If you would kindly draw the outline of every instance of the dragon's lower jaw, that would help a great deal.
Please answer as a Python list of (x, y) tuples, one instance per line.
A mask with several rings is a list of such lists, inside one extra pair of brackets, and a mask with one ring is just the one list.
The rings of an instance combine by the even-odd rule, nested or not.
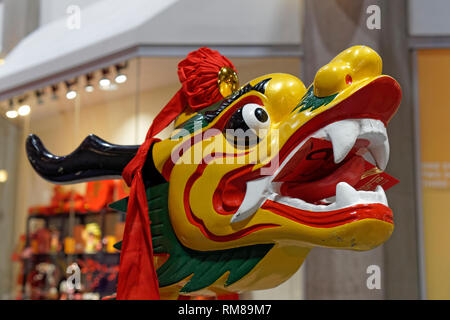
[[(382, 171), (386, 167), (389, 154), (389, 145), (385, 126), (381, 121), (370, 119), (351, 119), (333, 123), (317, 131), (295, 147), (283, 161), (273, 176), (262, 177), (247, 182), (246, 194), (239, 208), (232, 218), (232, 222), (240, 221), (249, 217), (262, 207), (266, 209), (270, 207), (272, 212), (290, 215), (312, 214), (312, 220), (319, 220), (324, 217), (322, 222), (329, 221), (331, 215), (337, 221), (319, 224), (323, 227), (329, 227), (365, 218), (373, 218), (392, 223), (392, 213), (388, 206), (387, 200), (383, 189), (380, 185), (373, 191), (358, 191), (354, 188), (358, 183), (365, 171), (364, 166), (366, 160), (378, 166), (375, 170)], [(321, 152), (326, 155), (318, 158), (312, 157), (319, 156)]]
[(293, 208), (314, 212), (328, 212), (365, 204), (380, 204), (387, 207), (388, 205), (385, 193), (381, 186), (377, 186), (376, 191), (357, 191), (350, 185), (345, 182), (339, 182), (336, 187), (336, 195), (333, 197), (334, 201), (329, 204), (312, 204), (298, 198), (294, 198), (286, 196), (282, 196), (276, 193), (272, 193), (267, 199)]

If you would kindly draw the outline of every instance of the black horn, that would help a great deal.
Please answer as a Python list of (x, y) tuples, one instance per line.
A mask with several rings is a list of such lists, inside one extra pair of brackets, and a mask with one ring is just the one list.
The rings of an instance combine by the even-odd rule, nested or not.
[(26, 144), (26, 151), (30, 162), (35, 171), (44, 179), (57, 184), (67, 184), (87, 181), (120, 178), (124, 168), (135, 155), (140, 146), (124, 146), (111, 144), (94, 135), (89, 135), (74, 152), (65, 156), (58, 156), (54, 155), (47, 150), (39, 138), (35, 135), (31, 134), (27, 139)]

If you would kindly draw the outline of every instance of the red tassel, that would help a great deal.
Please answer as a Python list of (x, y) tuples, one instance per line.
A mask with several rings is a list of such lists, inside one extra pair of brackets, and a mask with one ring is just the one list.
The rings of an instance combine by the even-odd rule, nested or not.
[(142, 169), (145, 163), (151, 145), (160, 139), (153, 138), (171, 123), (188, 106), (194, 110), (199, 110), (221, 100), (222, 98), (219, 91), (217, 80), (220, 69), (225, 66), (235, 69), (231, 62), (216, 51), (204, 47), (190, 53), (178, 66), (178, 74), (182, 87), (156, 117), (149, 129), (145, 141), (140, 147), (137, 153), (124, 170), (122, 174), (125, 181), (131, 187), (130, 191), (124, 235), (121, 252), (120, 265), (117, 293), (117, 300), (129, 300), (160, 299), (158, 281), (153, 259), (153, 250), (151, 238), (150, 225), (146, 195), (142, 175)]

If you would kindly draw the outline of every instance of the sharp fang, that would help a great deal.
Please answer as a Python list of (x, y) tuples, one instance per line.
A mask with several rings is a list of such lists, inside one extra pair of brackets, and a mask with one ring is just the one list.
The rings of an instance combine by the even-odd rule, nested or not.
[(347, 183), (345, 182), (341, 182), (337, 184), (336, 189), (336, 203), (338, 207), (345, 207), (353, 205), (353, 204), (358, 202), (359, 198), (358, 192), (351, 186)]
[(346, 157), (349, 152), (353, 147), (358, 136), (360, 127), (358, 122), (354, 120), (344, 120), (332, 124), (326, 127), (326, 131), (332, 142), (333, 147), (334, 159), (334, 163), (340, 163)]
[(369, 146), (369, 150), (376, 162), (378, 168), (384, 171), (386, 167), (388, 162), (390, 149), (389, 146), (389, 141), (386, 139), (382, 144), (374, 145)]
[(231, 223), (239, 222), (246, 219), (255, 213), (257, 210), (266, 199), (267, 198), (265, 192), (266, 187), (271, 180), (271, 176), (269, 176), (264, 178), (256, 180), (248, 181), (246, 187), (246, 193), (244, 199), (236, 213), (235, 213), (231, 219)]

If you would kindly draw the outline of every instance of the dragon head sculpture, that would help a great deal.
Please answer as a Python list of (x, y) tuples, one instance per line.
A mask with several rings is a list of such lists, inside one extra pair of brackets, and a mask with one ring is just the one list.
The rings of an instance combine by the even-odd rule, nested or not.
[[(390, 155), (386, 126), (398, 108), (401, 97), (400, 87), (394, 79), (382, 74), (382, 60), (376, 52), (365, 46), (355, 46), (344, 51), (317, 72), (313, 83), (307, 88), (297, 77), (287, 74), (270, 74), (254, 79), (219, 102), (197, 112), (187, 111), (179, 116), (170, 138), (154, 143), (150, 151), (143, 173), (146, 188), (154, 253), (158, 255), (157, 272), (161, 292), (197, 293), (202, 292), (237, 292), (275, 287), (287, 279), (298, 270), (311, 248), (318, 246), (343, 249), (369, 250), (385, 242), (393, 232), (393, 217), (384, 192), (391, 184), (382, 176)], [(138, 146), (124, 146), (112, 145), (94, 136), (89, 136), (76, 151), (66, 157), (58, 157), (49, 153), (36, 136), (31, 135), (27, 142), (27, 152), (32, 166), (44, 178), (56, 183), (68, 183), (119, 176), (126, 165), (136, 153)], [(111, 205), (114, 209), (126, 211), (127, 198)]]

